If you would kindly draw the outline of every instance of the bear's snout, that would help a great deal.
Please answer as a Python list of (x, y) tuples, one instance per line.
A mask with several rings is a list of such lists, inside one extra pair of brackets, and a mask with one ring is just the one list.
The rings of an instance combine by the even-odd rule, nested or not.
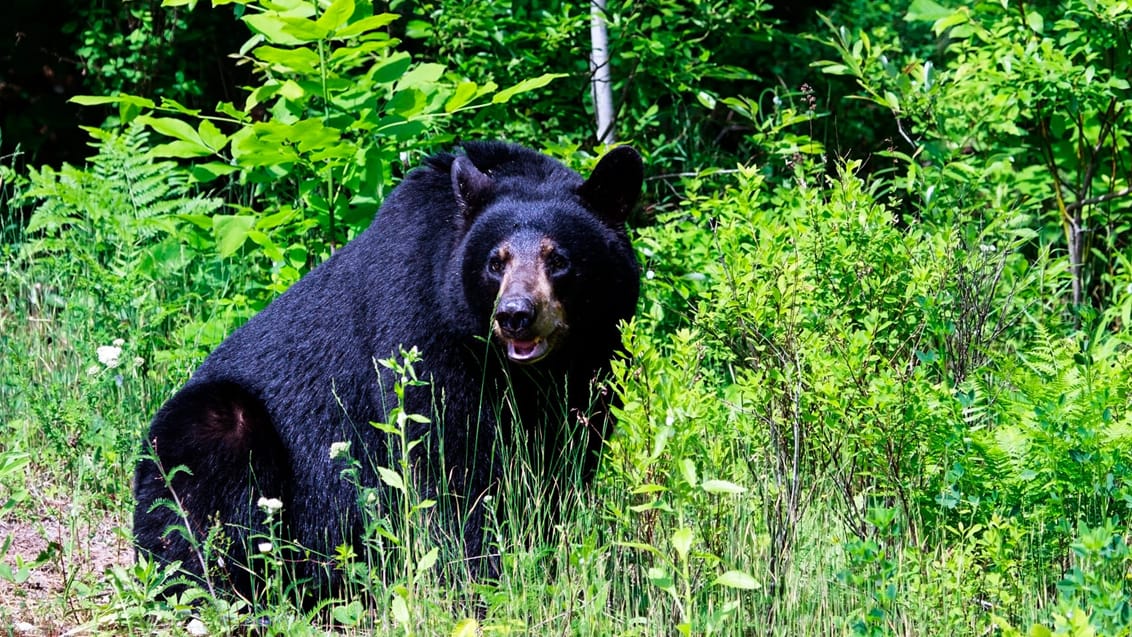
[(501, 300), (496, 311), (495, 318), (502, 332), (508, 337), (517, 338), (526, 334), (534, 323), (537, 317), (537, 306), (531, 298), (524, 296), (506, 298)]

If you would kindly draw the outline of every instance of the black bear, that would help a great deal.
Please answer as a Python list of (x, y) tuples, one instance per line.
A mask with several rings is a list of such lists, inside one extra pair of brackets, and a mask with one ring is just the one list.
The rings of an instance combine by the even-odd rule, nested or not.
[[(615, 148), (602, 157), (587, 180), (548, 156), (504, 142), (468, 142), (459, 153), (435, 155), (409, 174), (384, 202), (371, 226), (232, 334), (208, 356), (188, 382), (154, 416), (135, 478), (134, 534), (140, 551), (162, 562), (180, 561), (189, 575), (219, 581), (243, 595), (252, 595), (257, 581), (248, 561), (249, 547), (265, 529), (258, 503), (276, 501), (286, 539), (310, 550), (294, 569), (318, 590), (341, 583), (330, 558), (341, 545), (361, 550), (358, 538), (364, 523), (358, 502), (359, 488), (342, 477), (346, 460), (331, 457), (331, 445), (347, 441), (363, 469), (352, 479), (366, 487), (380, 487), (378, 471), (399, 453), (389, 436), (370, 424), (385, 422), (396, 404), (394, 373), (374, 363), (414, 346), (420, 353), (417, 371), (429, 385), (406, 390), (404, 412), (429, 416), (429, 423), (412, 421), (409, 438), (421, 441), (410, 456), (428, 494), (445, 493), (458, 522), (473, 575), (492, 577), (498, 566), (486, 547), (484, 502), (500, 476), (495, 443), (512, 444), (519, 427), (534, 435), (523, 437), (543, 467), (551, 467), (568, 449), (583, 449), (582, 476), (592, 476), (601, 445), (612, 425), (608, 399), (597, 385), (620, 344), (618, 322), (632, 318), (639, 293), (639, 270), (624, 224), (640, 193), (644, 169), (639, 155), (629, 147)], [(213, 531), (211, 560), (185, 538), (185, 528), (200, 540)]]

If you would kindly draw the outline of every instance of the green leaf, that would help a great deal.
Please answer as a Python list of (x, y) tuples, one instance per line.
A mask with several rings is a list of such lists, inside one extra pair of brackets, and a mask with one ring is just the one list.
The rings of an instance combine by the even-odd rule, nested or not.
[(252, 51), (252, 55), (261, 60), (273, 65), (277, 70), (293, 72), (303, 74), (311, 74), (315, 73), (320, 63), (320, 59), (317, 53), (307, 48), (281, 48), (268, 45), (264, 45), (256, 48)]
[(664, 569), (656, 567), (650, 567), (647, 571), (647, 579), (654, 585), (661, 589), (670, 593), (675, 593), (674, 581), (670, 574)]
[(227, 143), (228, 137), (221, 132), (217, 126), (208, 120), (202, 120), (197, 129), (198, 135), (203, 144), (214, 151), (220, 151)]
[(328, 32), (336, 30), (347, 22), (354, 12), (355, 8), (354, 0), (335, 0), (317, 20), (316, 24), (319, 28), (324, 29)]
[(397, 473), (390, 469), (385, 467), (378, 467), (378, 472), (382, 481), (391, 487), (405, 492), (405, 486), (401, 476)]
[(436, 563), (438, 556), (438, 548), (434, 547), (418, 560), (417, 567), (419, 571), (426, 571), (432, 568), (432, 566)]
[(411, 88), (397, 91), (387, 105), (387, 110), (400, 116), (409, 119), (422, 112), (427, 105), (427, 98), (423, 92), (417, 89)]
[(683, 527), (673, 532), (671, 542), (681, 561), (686, 561), (694, 539), (694, 532), (689, 528)]
[(821, 66), (821, 71), (826, 74), (835, 75), (852, 75), (853, 73), (849, 67), (843, 64), (830, 64)]
[(285, 252), (285, 260), (291, 265), (296, 268), (305, 267), (309, 257), (309, 253), (305, 246), (301, 244), (295, 244), (288, 247)]
[(157, 145), (151, 151), (152, 155), (156, 157), (189, 158), (208, 156), (212, 155), (213, 151), (199, 143), (182, 140), (178, 140), (173, 142)]
[(293, 80), (289, 79), (280, 84), (278, 90), (278, 94), (284, 98), (295, 102), (299, 101), (307, 94), (301, 85)]
[(404, 598), (399, 594), (395, 594), (392, 600), (391, 607), (391, 612), (396, 622), (400, 625), (404, 626), (408, 625), (410, 618), (408, 607)]
[(465, 618), (458, 622), (452, 632), (452, 637), (478, 637), (482, 631), (476, 619), (472, 618)]
[(525, 80), (507, 89), (505, 89), (495, 94), (492, 99), (492, 104), (499, 104), (508, 102), (514, 96), (540, 88), (547, 85), (556, 79), (567, 76), (566, 74), (556, 73), (550, 73)]
[(187, 107), (175, 100), (167, 97), (162, 97), (160, 104), (160, 108), (173, 111), (181, 114), (188, 115), (194, 118), (199, 117), (201, 113), (200, 109), (196, 109)]
[(207, 183), (212, 181), (219, 177), (231, 174), (239, 170), (237, 167), (218, 161), (201, 163), (195, 163), (190, 167), (190, 172), (194, 180), (203, 183)]
[(80, 95), (69, 98), (69, 102), (85, 106), (113, 104), (118, 103), (128, 103), (144, 109), (151, 109), (155, 107), (155, 103), (151, 100), (146, 98), (128, 95), (108, 96), (97, 96)]
[(142, 124), (150, 126), (154, 130), (159, 133), (167, 136), (197, 144), (203, 148), (207, 148), (197, 131), (187, 122), (174, 118), (156, 118), (148, 116), (142, 116), (137, 119)]
[(259, 216), (256, 225), (257, 228), (265, 230), (281, 226), (289, 222), (296, 217), (296, 212), (294, 208), (286, 206), (279, 211), (268, 215)]
[(716, 494), (740, 494), (744, 493), (748, 490), (742, 486), (729, 481), (713, 479), (714, 480), (705, 480), (701, 486), (705, 492)]
[(270, 12), (246, 15), (243, 19), (255, 32), (261, 34), (271, 43), (287, 45), (301, 45), (321, 40), (327, 37), (329, 30), (319, 25), (315, 21), (300, 17), (285, 16)]
[(683, 459), (680, 463), (680, 465), (684, 479), (689, 485), (695, 487), (698, 482), (697, 470), (693, 461), (689, 459)]
[(281, 143), (289, 142), (296, 144), (300, 152), (307, 153), (315, 150), (335, 147), (341, 136), (341, 131), (331, 127), (325, 126), (321, 120), (312, 118), (298, 121), (289, 127), (276, 130), (283, 131), (281, 137), (275, 137), (279, 133), (274, 133), (267, 139)]
[[(969, 13), (964, 9), (960, 9), (951, 14), (936, 21), (933, 25), (933, 31), (937, 36), (941, 35), (947, 30), (965, 23), (969, 21)], [(953, 33), (953, 37), (959, 37), (963, 34)]]
[(304, 18), (292, 17), (282, 17), (286, 33), (298, 39), (302, 42), (315, 42), (325, 39), (329, 34), (329, 30), (321, 26), (318, 22)]
[(399, 16), (395, 14), (386, 13), (367, 17), (349, 24), (344, 27), (337, 30), (334, 35), (336, 39), (343, 39), (366, 33), (383, 27), (395, 21)]
[(212, 219), (213, 230), (217, 244), (217, 251), (221, 257), (229, 257), (243, 245), (255, 223), (255, 217), (251, 215), (214, 215)]
[(424, 132), (425, 128), (425, 123), (419, 120), (405, 121), (394, 116), (389, 118), (383, 119), (377, 131), (380, 135), (392, 138), (396, 141), (407, 141), (416, 138)]
[(476, 95), (478, 86), (474, 82), (466, 81), (460, 83), (451, 97), (445, 102), (444, 109), (446, 113), (453, 113), (471, 101)]
[(336, 622), (345, 626), (356, 626), (364, 615), (364, 611), (359, 601), (352, 601), (347, 605), (332, 607), (332, 616)]
[(953, 10), (943, 6), (931, 0), (913, 0), (906, 13), (904, 20), (909, 22), (918, 21), (934, 22), (949, 16), (953, 13)]
[(393, 55), (381, 64), (375, 66), (371, 72), (371, 78), (375, 83), (384, 84), (391, 84), (397, 81), (404, 75), (411, 65), (411, 59), (409, 55), (404, 53), (398, 53)]
[(270, 166), (294, 162), (299, 158), (293, 148), (261, 139), (257, 134), (258, 129), (254, 127), (244, 127), (232, 135), (231, 142), (231, 150), (236, 163), (242, 167)]
[(715, 584), (732, 588), (747, 590), (756, 590), (762, 587), (751, 575), (744, 572), (736, 570), (729, 570), (722, 574), (715, 580)]
[(899, 97), (891, 91), (885, 91), (884, 98), (887, 105), (893, 112), (898, 113), (900, 112), (900, 104)]
[(278, 44), (298, 45), (304, 43), (285, 32), (286, 25), (278, 14), (272, 13), (254, 13), (245, 15), (243, 19), (254, 32), (264, 36), (267, 41)]
[(1036, 11), (1032, 11), (1026, 14), (1026, 22), (1028, 27), (1037, 34), (1042, 34), (1044, 30), (1044, 20), (1042, 15)]
[(275, 244), (267, 234), (259, 230), (253, 229), (249, 231), (248, 236), (251, 240), (262, 248), (265, 255), (274, 262), (278, 263), (284, 261), (284, 254), (281, 248)]
[(433, 63), (422, 63), (403, 74), (398, 82), (397, 86), (398, 90), (402, 90), (412, 87), (424, 88), (430, 90), (435, 90), (433, 86), (438, 82), (445, 70), (444, 65)]

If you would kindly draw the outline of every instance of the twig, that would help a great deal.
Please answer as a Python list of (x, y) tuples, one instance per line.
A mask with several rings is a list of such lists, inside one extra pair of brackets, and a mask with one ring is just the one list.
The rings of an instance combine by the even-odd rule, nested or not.
[(1066, 211), (1073, 211), (1091, 205), (1127, 196), (1132, 195), (1132, 186), (1125, 189), (1085, 199), (1075, 202), (1067, 204)]

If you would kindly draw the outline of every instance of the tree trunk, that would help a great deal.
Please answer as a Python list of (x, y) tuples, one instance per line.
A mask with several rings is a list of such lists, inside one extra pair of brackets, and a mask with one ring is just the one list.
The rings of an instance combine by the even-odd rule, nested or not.
[(609, 144), (616, 141), (614, 130), (614, 110), (609, 65), (608, 32), (605, 14), (606, 10), (606, 0), (591, 0), (591, 84), (596, 123), (597, 141), (602, 144)]

